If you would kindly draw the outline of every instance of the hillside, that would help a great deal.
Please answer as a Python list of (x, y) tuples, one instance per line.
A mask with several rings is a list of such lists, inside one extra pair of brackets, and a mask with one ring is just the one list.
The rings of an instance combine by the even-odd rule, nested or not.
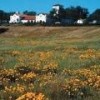
[(32, 38), (37, 37), (35, 38), (46, 37), (55, 36), (56, 38), (65, 39), (87, 39), (91, 38), (89, 39), (95, 38), (99, 38), (100, 36), (100, 29), (99, 25), (97, 28), (97, 26), (83, 27), (41, 27), (43, 26), (39, 27), (36, 27), (32, 26), (34, 27), (19, 26), (10, 26), (5, 28), (9, 29), (8, 30), (1, 34), (0, 35), (0, 36), (7, 37), (34, 37)]

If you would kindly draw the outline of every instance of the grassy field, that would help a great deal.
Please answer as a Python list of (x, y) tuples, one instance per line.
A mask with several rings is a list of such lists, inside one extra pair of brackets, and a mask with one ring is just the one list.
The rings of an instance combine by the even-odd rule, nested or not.
[(5, 32), (1, 32), (0, 35), (0, 95), (0, 100), (90, 100), (100, 100), (100, 45), (100, 27), (94, 26), (84, 27), (86, 26), (68, 27), (45, 27), (43, 26), (39, 27), (13, 26), (9, 26), (7, 27), (3, 27), (7, 29)]

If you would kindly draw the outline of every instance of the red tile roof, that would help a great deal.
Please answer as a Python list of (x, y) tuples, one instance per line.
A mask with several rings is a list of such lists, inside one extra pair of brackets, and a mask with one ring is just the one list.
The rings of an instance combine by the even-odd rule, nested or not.
[(21, 18), (24, 20), (35, 20), (37, 18), (35, 16), (29, 15), (21, 15)]

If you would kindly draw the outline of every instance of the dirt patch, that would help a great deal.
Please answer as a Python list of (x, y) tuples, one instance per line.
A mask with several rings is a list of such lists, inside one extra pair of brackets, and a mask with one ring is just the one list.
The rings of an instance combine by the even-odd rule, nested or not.
[(0, 34), (2, 34), (8, 31), (9, 29), (10, 28), (0, 27)]

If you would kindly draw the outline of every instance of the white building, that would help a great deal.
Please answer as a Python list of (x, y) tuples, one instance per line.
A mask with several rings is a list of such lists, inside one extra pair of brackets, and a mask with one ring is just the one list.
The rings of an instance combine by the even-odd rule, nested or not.
[(97, 24), (99, 22), (96, 20), (92, 20), (92, 21), (88, 23), (90, 24)]
[(9, 23), (19, 23), (21, 19), (20, 20), (20, 16), (17, 12), (16, 14), (14, 14), (10, 16), (10, 20)]
[(78, 19), (76, 23), (77, 24), (81, 25), (85, 23), (83, 22), (86, 20), (82, 19)]
[(47, 14), (45, 14), (41, 13), (41, 14), (36, 15), (36, 23), (46, 23), (47, 21)]

